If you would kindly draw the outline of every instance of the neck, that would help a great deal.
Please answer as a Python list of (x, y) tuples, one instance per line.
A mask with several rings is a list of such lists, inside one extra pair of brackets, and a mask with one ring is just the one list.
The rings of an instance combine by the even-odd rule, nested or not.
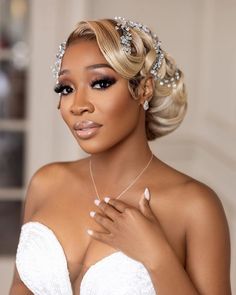
[[(91, 164), (92, 174), (100, 197), (108, 195), (115, 197), (119, 195), (122, 191), (126, 189), (147, 165), (150, 160), (152, 156), (152, 152), (145, 138), (133, 144), (128, 140), (119, 145), (107, 150), (104, 152), (96, 154), (92, 154), (90, 158)], [(140, 180), (152, 163), (152, 161), (148, 167), (140, 177)], [(137, 182), (134, 183), (134, 187), (135, 186), (139, 179), (137, 179)], [(92, 180), (91, 180), (91, 184), (93, 187)]]

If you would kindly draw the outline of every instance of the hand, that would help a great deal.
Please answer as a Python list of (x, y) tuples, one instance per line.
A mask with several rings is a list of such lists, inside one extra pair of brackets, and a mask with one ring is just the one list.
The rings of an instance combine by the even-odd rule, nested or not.
[(139, 202), (139, 209), (129, 205), (122, 201), (115, 199), (105, 198), (104, 201), (94, 200), (97, 202), (97, 206), (101, 209), (102, 213), (92, 211), (91, 217), (104, 228), (105, 232), (100, 232), (88, 230), (88, 233), (95, 239), (105, 243), (123, 252), (132, 258), (145, 264), (157, 258), (157, 254), (161, 253), (160, 249), (167, 241), (164, 233), (162, 230), (159, 222), (152, 210), (149, 203), (150, 197), (149, 189), (146, 189)]

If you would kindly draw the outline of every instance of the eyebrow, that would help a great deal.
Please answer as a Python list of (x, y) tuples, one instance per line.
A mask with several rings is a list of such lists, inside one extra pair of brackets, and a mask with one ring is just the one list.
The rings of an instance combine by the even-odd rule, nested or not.
[[(92, 64), (94, 65), (90, 65), (85, 68), (88, 70), (92, 70), (94, 69), (106, 67), (112, 69), (113, 71), (113, 68), (108, 64)], [(63, 75), (64, 74), (69, 73), (70, 71), (66, 69), (65, 69), (61, 71), (60, 70), (59, 76)]]
[(98, 68), (107, 67), (113, 69), (109, 64), (92, 64), (94, 65), (90, 65), (85, 68), (88, 69), (89, 69), (89, 70)]
[(66, 69), (61, 71), (60, 71), (58, 75), (58, 76), (62, 76), (61, 75), (71, 72), (70, 71)]

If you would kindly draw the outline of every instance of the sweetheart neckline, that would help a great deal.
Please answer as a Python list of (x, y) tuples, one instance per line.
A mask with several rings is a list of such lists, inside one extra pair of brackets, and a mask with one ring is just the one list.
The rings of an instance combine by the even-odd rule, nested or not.
[[(35, 221), (28, 221), (21, 226), (24, 227), (31, 224), (37, 225), (37, 224), (43, 227), (47, 230), (51, 232), (58, 244), (62, 250), (66, 264), (68, 275), (70, 281), (70, 271), (69, 273), (68, 262), (66, 256), (65, 250), (64, 249), (61, 243), (57, 237), (57, 236), (53, 230), (48, 226), (42, 223), (43, 222)], [(123, 253), (125, 255), (122, 251), (116, 251), (102, 258), (93, 264), (91, 264), (84, 274), (80, 282), (80, 285), (82, 285), (82, 282), (86, 275), (87, 276), (89, 272), (90, 271), (92, 270), (90, 269), (96, 266), (100, 263), (114, 255), (119, 253)], [(70, 282), (71, 287), (73, 290), (73, 286), (71, 282), (71, 280)]]

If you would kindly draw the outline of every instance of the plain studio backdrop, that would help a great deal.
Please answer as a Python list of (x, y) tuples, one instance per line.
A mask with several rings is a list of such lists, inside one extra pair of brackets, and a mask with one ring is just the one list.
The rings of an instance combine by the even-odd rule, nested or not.
[[(236, 101), (235, 97), (236, 89), (236, 40), (235, 36), (236, 18), (236, 0), (230, 0), (150, 0), (146, 1), (128, 0), (113, 1), (103, 0), (16, 0), (8, 1), (0, 0), (0, 7), (2, 11), (11, 1), (16, 14), (24, 6), (24, 16), (27, 20), (25, 30), (25, 44), (28, 52), (25, 100), (25, 114), (22, 119), (0, 117), (0, 133), (7, 132), (20, 131), (24, 134), (23, 157), (21, 162), (23, 179), (21, 187), (11, 186), (0, 188), (0, 204), (23, 200), (26, 186), (33, 173), (41, 166), (49, 162), (71, 160), (87, 155), (79, 147), (60, 117), (57, 107), (58, 97), (53, 91), (54, 81), (52, 77), (50, 67), (54, 62), (59, 43), (63, 41), (79, 20), (108, 17), (121, 16), (144, 23), (151, 27), (157, 34), (162, 41), (163, 48), (173, 56), (185, 74), (189, 98), (188, 112), (181, 126), (174, 133), (150, 143), (154, 153), (164, 161), (183, 172), (188, 174), (207, 184), (215, 190), (219, 196), (225, 209), (230, 227), (232, 255), (231, 260), (232, 293), (236, 293), (236, 261), (235, 257), (236, 237), (236, 208), (235, 191), (236, 169)], [(0, 294), (7, 294), (12, 278), (15, 255), (8, 255), (0, 253)], [(0, 156), (3, 156), (2, 146), (0, 138)], [(0, 46), (0, 59), (4, 50)], [(9, 231), (6, 225), (4, 230)], [(17, 49), (22, 50), (22, 46)]]

